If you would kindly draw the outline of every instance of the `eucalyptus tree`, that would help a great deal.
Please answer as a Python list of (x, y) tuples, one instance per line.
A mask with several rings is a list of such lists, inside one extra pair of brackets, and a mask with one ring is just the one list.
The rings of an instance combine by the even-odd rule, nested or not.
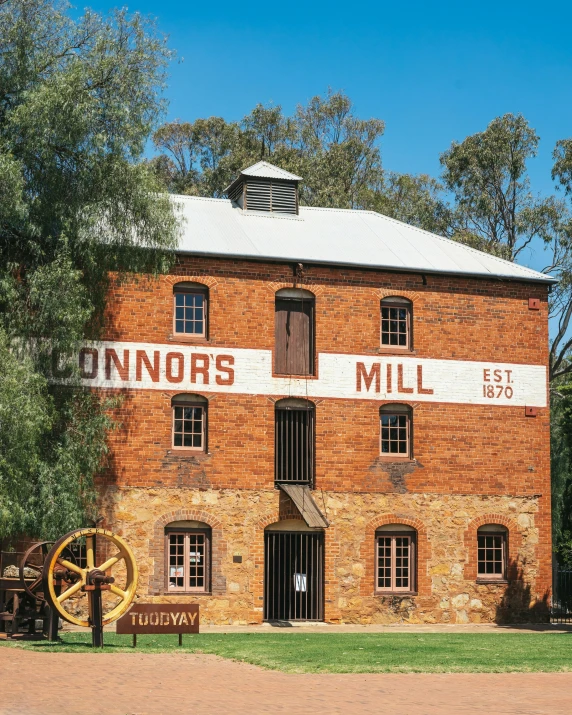
[(379, 182), (381, 175), (381, 158), (379, 142), (384, 130), (384, 122), (378, 119), (362, 119), (357, 117), (351, 100), (343, 93), (329, 91), (325, 97), (315, 96), (305, 106), (299, 105), (292, 116), (285, 116), (280, 106), (257, 106), (239, 122), (228, 122), (218, 117), (199, 119), (192, 123), (176, 121), (165, 124), (154, 134), (154, 145), (160, 153), (151, 163), (170, 191), (207, 196), (224, 197), (224, 190), (241, 169), (260, 160), (266, 160), (304, 177), (300, 197), (302, 205), (350, 208), (363, 207), (369, 189)]
[(551, 246), (559, 236), (563, 205), (552, 197), (542, 199), (532, 194), (526, 163), (537, 154), (539, 138), (523, 116), (507, 114), (493, 120), (484, 131), (469, 136), (461, 142), (453, 142), (450, 148), (441, 155), (444, 184), (454, 197), (456, 210), (456, 238), (514, 262), (536, 237)]
[(85, 337), (96, 337), (102, 322), (109, 275), (141, 270), (159, 271), (167, 266), (176, 240), (177, 226), (171, 202), (161, 191), (155, 175), (141, 160), (146, 143), (163, 112), (162, 92), (170, 52), (151, 22), (121, 10), (104, 17), (89, 11), (74, 20), (67, 3), (56, 0), (0, 0), (0, 539), (22, 531), (48, 538), (95, 517), (93, 479), (106, 454), (106, 432), (113, 424), (105, 409), (110, 405), (79, 386), (77, 375), (70, 375), (65, 386), (49, 385), (50, 355), (74, 352)]
[(444, 187), (441, 182), (428, 175), (401, 174), (396, 172), (385, 172), (379, 185), (369, 192), (366, 203), (366, 207), (388, 216), (439, 235), (450, 237), (454, 234), (455, 225), (454, 212), (446, 200)]
[[(443, 178), (446, 187), (452, 194), (455, 200), (452, 235), (455, 239), (511, 261), (519, 260), (531, 243), (542, 247), (546, 262), (542, 271), (558, 279), (559, 283), (552, 293), (550, 303), (551, 315), (560, 326), (551, 345), (550, 360), (550, 378), (552, 382), (572, 371), (572, 363), (567, 359), (572, 342), (567, 334), (572, 310), (572, 294), (570, 290), (570, 272), (572, 255), (570, 251), (570, 213), (564, 201), (553, 196), (541, 198), (531, 191), (527, 162), (537, 154), (539, 137), (523, 116), (507, 114), (492, 121), (484, 131), (470, 136), (461, 142), (453, 142), (449, 150), (442, 154)], [(563, 177), (561, 182), (565, 187), (570, 184), (566, 174), (563, 143), (559, 142), (560, 163), (555, 163), (554, 176)]]

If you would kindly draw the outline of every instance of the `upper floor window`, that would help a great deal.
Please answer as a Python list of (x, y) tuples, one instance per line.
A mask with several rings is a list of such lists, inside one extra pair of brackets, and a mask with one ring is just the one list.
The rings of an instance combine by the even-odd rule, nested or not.
[(211, 529), (207, 523), (192, 521), (173, 522), (165, 527), (166, 577), (168, 591), (189, 592), (205, 592), (210, 590), (211, 533)]
[(380, 407), (380, 450), (382, 456), (392, 456), (398, 458), (412, 458), (412, 424), (411, 409), (409, 406), (401, 404), (389, 404)]
[(408, 350), (412, 350), (412, 305), (410, 301), (404, 298), (391, 296), (381, 300), (381, 347)]
[(199, 395), (189, 394), (180, 394), (172, 398), (172, 445), (174, 449), (188, 449), (198, 451), (207, 451), (207, 399)]
[(284, 399), (276, 402), (275, 407), (275, 482), (313, 484), (314, 468), (315, 411), (313, 403), (302, 399)]
[(478, 565), (477, 574), (478, 580), (505, 580), (507, 569), (507, 530), (504, 526), (495, 524), (489, 524), (479, 527), (477, 534)]
[(208, 288), (201, 284), (190, 282), (180, 282), (173, 287), (174, 299), (174, 306), (173, 329), (175, 335), (184, 335), (207, 338), (208, 302)]
[(314, 296), (310, 291), (299, 289), (283, 289), (276, 292), (275, 305), (275, 373), (286, 375), (314, 375), (314, 313), (315, 301)]
[(390, 524), (379, 528), (376, 532), (376, 590), (382, 592), (411, 592), (416, 590), (416, 571), (415, 554), (416, 532), (413, 528), (402, 524)]

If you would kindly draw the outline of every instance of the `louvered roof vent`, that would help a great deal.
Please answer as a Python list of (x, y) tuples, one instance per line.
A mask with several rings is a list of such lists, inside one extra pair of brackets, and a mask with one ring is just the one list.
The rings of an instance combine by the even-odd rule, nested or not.
[(236, 180), (225, 190), (230, 200), (245, 210), (286, 214), (298, 214), (298, 183), (303, 179), (264, 161), (260, 161), (254, 165), (241, 171)]

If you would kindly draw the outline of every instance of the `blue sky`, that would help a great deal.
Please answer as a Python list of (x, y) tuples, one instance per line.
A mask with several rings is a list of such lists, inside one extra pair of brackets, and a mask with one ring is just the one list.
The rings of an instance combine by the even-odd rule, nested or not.
[[(557, 139), (572, 136), (572, 45), (570, 38), (572, 3), (561, 0), (538, 3), (509, 0), (470, 2), (321, 2), (267, 3), (259, 0), (203, 2), (128, 0), (128, 9), (154, 15), (179, 57), (171, 66), (168, 94), (170, 105), (168, 118), (188, 120), (214, 115), (238, 120), (259, 102), (281, 104), (286, 112), (330, 87), (343, 90), (352, 98), (361, 117), (379, 117), (387, 123), (381, 149), (385, 168), (401, 172), (439, 174), (439, 156), (451, 143), (486, 127), (493, 117), (509, 112), (524, 114), (541, 137), (539, 156), (529, 165), (534, 189), (545, 194), (554, 191), (550, 176), (552, 150)], [(89, 6), (102, 13), (120, 3), (98, 0)]]

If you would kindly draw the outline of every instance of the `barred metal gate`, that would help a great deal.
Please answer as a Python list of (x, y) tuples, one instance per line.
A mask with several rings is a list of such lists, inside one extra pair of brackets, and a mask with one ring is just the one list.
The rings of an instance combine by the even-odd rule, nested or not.
[(552, 600), (551, 619), (552, 623), (572, 623), (572, 569), (564, 569), (559, 567), (554, 570), (553, 596)]
[(323, 576), (324, 562), (323, 558), (324, 542), (322, 533), (296, 532), (279, 532), (267, 531), (265, 537), (264, 620), (323, 620), (323, 595), (324, 581)]

